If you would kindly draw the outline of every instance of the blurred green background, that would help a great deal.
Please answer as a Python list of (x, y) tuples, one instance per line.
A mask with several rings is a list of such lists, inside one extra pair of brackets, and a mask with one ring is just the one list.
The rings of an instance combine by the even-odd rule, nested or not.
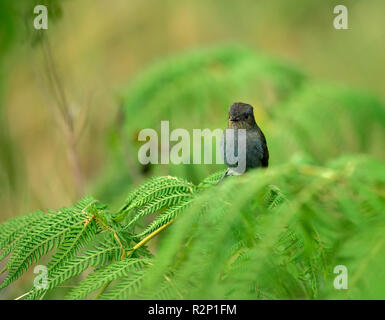
[[(154, 175), (173, 174), (195, 182), (224, 166), (213, 165), (141, 166), (137, 160), (137, 133), (144, 128), (159, 128), (161, 120), (170, 120), (171, 128), (225, 128), (228, 106), (235, 101), (243, 101), (254, 105), (256, 118), (267, 138), (272, 165), (281, 164), (296, 156), (308, 157), (320, 164), (344, 153), (367, 153), (385, 161), (385, 122), (384, 91), (385, 23), (383, 17), (385, 3), (379, 0), (361, 1), (259, 1), (197, 0), (193, 1), (117, 0), (20, 1), (0, 0), (0, 200), (2, 204), (0, 222), (14, 216), (41, 209), (70, 205), (82, 195), (90, 194), (113, 207), (118, 207), (131, 187)], [(33, 31), (33, 6), (47, 3), (49, 11), (49, 30)], [(347, 5), (349, 15), (349, 30), (336, 30), (333, 26), (333, 8), (339, 4)], [(66, 132), (54, 93), (62, 90), (73, 126), (72, 137)], [(56, 82), (52, 78), (52, 64), (61, 88), (52, 89)]]

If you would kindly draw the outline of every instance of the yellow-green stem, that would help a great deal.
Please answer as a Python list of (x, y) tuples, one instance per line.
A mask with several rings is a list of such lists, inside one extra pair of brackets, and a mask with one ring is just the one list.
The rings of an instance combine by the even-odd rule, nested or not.
[[(170, 220), (170, 221), (154, 231), (144, 238), (138, 243), (134, 246), (132, 250), (127, 252), (127, 256), (132, 253), (139, 248), (149, 241), (163, 230), (173, 223), (174, 219)], [(103, 285), (93, 299), (96, 300), (98, 299), (111, 282), (111, 280)]]

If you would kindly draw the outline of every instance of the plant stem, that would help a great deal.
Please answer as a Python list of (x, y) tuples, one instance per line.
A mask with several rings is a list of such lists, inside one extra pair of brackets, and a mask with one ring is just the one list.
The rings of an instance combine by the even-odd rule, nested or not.
[(0, 275), (6, 272), (7, 270), (7, 266), (6, 266), (0, 271)]
[(94, 297), (93, 299), (96, 300), (99, 298), (104, 291), (109, 285), (112, 281), (108, 281), (110, 282), (105, 283), (100, 289)]
[(25, 293), (22, 295), (14, 299), (16, 300), (20, 300), (21, 299), (30, 293), (32, 291), (28, 291), (30, 292)]
[(167, 223), (163, 225), (148, 235), (144, 238), (137, 244), (134, 246), (132, 251), (130, 251), (130, 253), (135, 250), (139, 248), (143, 245), (149, 241), (159, 233), (166, 228), (172, 223), (174, 222), (174, 218)]
[[(167, 227), (174, 222), (174, 218), (167, 223), (157, 229), (144, 238), (138, 243), (133, 247), (133, 249), (127, 252), (127, 256), (132, 253), (139, 248), (145, 244)], [(93, 299), (96, 300), (99, 298), (112, 281), (109, 281), (103, 285), (94, 297)]]
[(75, 130), (73, 118), (68, 102), (63, 85), (57, 71), (49, 41), (47, 37), (44, 37), (42, 43), (42, 48), (45, 59), (47, 76), (51, 87), (52, 93), (65, 126), (68, 157), (73, 174), (76, 193), (76, 198), (79, 198), (83, 194), (84, 181), (84, 177), (77, 148), (77, 138), (75, 134)]

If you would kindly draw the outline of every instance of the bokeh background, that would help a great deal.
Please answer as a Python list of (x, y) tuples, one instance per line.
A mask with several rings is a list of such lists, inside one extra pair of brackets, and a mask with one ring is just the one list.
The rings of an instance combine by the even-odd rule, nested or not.
[[(38, 209), (57, 208), (71, 204), (85, 194), (91, 194), (113, 208), (118, 208), (128, 191), (147, 177), (164, 174), (178, 175), (194, 182), (223, 167), (215, 165), (143, 166), (137, 162), (137, 133), (144, 128), (159, 128), (161, 120), (170, 120), (171, 128), (225, 128), (228, 105), (237, 100), (251, 103), (255, 108), (255, 115), (267, 138), (273, 165), (281, 164), (293, 157), (308, 157), (320, 163), (346, 153), (366, 153), (385, 161), (385, 110), (384, 105), (385, 41), (384, 2), (379, 0), (361, 1), (262, 1), (196, 0), (192, 1), (118, 0), (15, 1), (0, 0), (0, 199), (2, 206), (0, 221)], [(49, 11), (49, 30), (33, 31), (33, 7), (37, 4), (47, 4)], [(349, 30), (336, 30), (333, 26), (333, 8), (340, 3), (348, 7)], [(18, 281), (18, 286), (9, 289), (5, 296), (23, 293), (23, 281)]]

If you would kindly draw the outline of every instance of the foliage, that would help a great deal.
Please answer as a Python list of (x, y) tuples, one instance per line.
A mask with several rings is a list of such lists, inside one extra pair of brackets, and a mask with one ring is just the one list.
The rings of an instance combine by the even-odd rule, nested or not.
[[(133, 176), (137, 172), (148, 175), (163, 175), (167, 174), (185, 177), (196, 184), (208, 175), (222, 168), (217, 165), (171, 165), (159, 167), (150, 165), (144, 166), (138, 163), (136, 157), (139, 146), (137, 136), (140, 129), (151, 128), (159, 131), (161, 120), (169, 120), (170, 129), (183, 128), (190, 130), (196, 128), (223, 128), (226, 124), (226, 114), (230, 105), (236, 100), (247, 101), (253, 105), (255, 114), (260, 124), (265, 124), (275, 105), (280, 102), (285, 101), (306, 82), (306, 76), (290, 64), (238, 45), (223, 45), (199, 49), (162, 59), (137, 76), (132, 83), (123, 87), (120, 94), (122, 102), (122, 121), (124, 130), (119, 134), (114, 131), (111, 133), (112, 147), (111, 153), (116, 155), (111, 164), (112, 169), (105, 175), (107, 180), (102, 180), (100, 189), (95, 192), (104, 196), (113, 188), (115, 197), (119, 198), (121, 188), (122, 172), (121, 168), (129, 161), (130, 165), (128, 173), (124, 173), (128, 182), (135, 180)], [(110, 186), (105, 190), (106, 185)]]
[[(369, 153), (385, 161), (385, 151), (382, 143), (385, 138), (385, 107), (383, 103), (368, 93), (333, 84), (314, 82), (308, 82), (288, 100), (274, 110), (273, 121), (269, 130), (269, 141), (274, 153), (278, 154), (275, 161), (284, 162), (286, 157), (294, 152), (311, 155), (314, 159), (321, 163), (347, 153)], [(280, 132), (285, 132), (284, 136)]]
[[(137, 140), (138, 131), (145, 128), (152, 128), (159, 131), (160, 120), (170, 120), (170, 130), (176, 128), (184, 128), (188, 130), (195, 128), (208, 128), (212, 130), (225, 127), (228, 108), (234, 101), (244, 101), (253, 104), (255, 117), (266, 136), (271, 157), (270, 164), (280, 165), (285, 163), (294, 156), (308, 157), (323, 165), (338, 156), (354, 153), (365, 153), (373, 155), (379, 159), (385, 160), (383, 144), (385, 137), (385, 105), (367, 92), (331, 83), (312, 80), (296, 67), (245, 47), (232, 45), (223, 45), (195, 50), (170, 57), (152, 65), (121, 91), (124, 131), (111, 133), (111, 165), (93, 192), (97, 197), (118, 206), (124, 197), (123, 193), (131, 183), (137, 184), (143, 176), (171, 175), (183, 177), (197, 184), (207, 176), (221, 169), (221, 165), (193, 165), (187, 164), (154, 166), (150, 164), (145, 166), (139, 164), (136, 159), (137, 151), (141, 145)], [(128, 163), (130, 168), (122, 170)]]
[[(264, 128), (272, 157), (272, 166), (265, 170), (255, 170), (238, 177), (231, 177), (217, 184), (224, 171), (214, 173), (196, 183), (173, 176), (155, 176), (132, 190), (117, 210), (116, 201), (107, 206), (91, 197), (86, 197), (71, 207), (45, 213), (40, 211), (12, 219), (0, 226), (0, 259), (8, 261), (3, 271), (6, 275), (0, 287), (5, 289), (36, 263), (48, 258), (48, 287), (44, 289), (34, 287), (25, 294), (24, 299), (40, 299), (48, 297), (64, 285), (74, 287), (66, 293), (68, 299), (94, 298), (99, 299), (165, 298), (170, 299), (277, 299), (384, 298), (380, 279), (385, 278), (381, 269), (384, 255), (383, 240), (385, 189), (385, 164), (380, 161), (384, 156), (382, 145), (385, 125), (384, 106), (369, 94), (308, 80), (300, 73), (273, 60), (241, 48), (224, 48), (203, 50), (160, 64), (140, 77), (123, 101), (126, 116), (133, 113), (143, 121), (142, 126), (156, 126), (156, 119), (178, 120), (185, 112), (178, 109), (179, 101), (189, 101), (190, 125), (202, 122), (200, 128), (210, 121), (209, 110), (217, 110), (216, 104), (223, 104), (222, 98), (247, 89), (249, 83), (269, 83), (277, 98), (273, 102), (266, 99), (256, 107), (255, 114), (261, 116), (262, 109), (269, 119)], [(338, 265), (346, 265), (349, 271), (349, 291), (338, 291), (333, 288), (334, 268)], [(104, 182), (113, 198), (127, 189), (121, 178), (111, 183)], [(212, 170), (193, 171), (186, 165), (179, 175), (196, 178)], [(114, 161), (119, 177), (124, 177), (119, 161)], [(134, 128), (128, 116), (125, 125), (128, 132)], [(371, 153), (378, 159), (358, 154)], [(149, 112), (156, 114), (152, 118), (145, 116)], [(258, 89), (255, 95), (264, 98)], [(160, 238), (154, 245), (150, 240)]]
[[(217, 181), (223, 172), (211, 176), (197, 186), (182, 179), (168, 176), (153, 178), (131, 192), (121, 209), (114, 213), (89, 196), (71, 207), (48, 213), (39, 212), (12, 219), (1, 225), (1, 238), (2, 258), (10, 254), (6, 267), (7, 276), (0, 287), (5, 288), (49, 252), (53, 252), (48, 263), (48, 290), (31, 288), (25, 299), (41, 299), (47, 292), (84, 273), (89, 275), (68, 292), (67, 299), (80, 299), (89, 297), (99, 289), (94, 297), (104, 299), (153, 298), (183, 299), (206, 298), (285, 299), (383, 297), (382, 287), (370, 273), (383, 263), (384, 243), (381, 231), (385, 224), (383, 210), (385, 203), (385, 165), (368, 157), (353, 156), (341, 158), (322, 167), (300, 158), (283, 165), (264, 170), (256, 170), (239, 177), (230, 177), (217, 186)], [(350, 284), (354, 290), (339, 294), (333, 288), (333, 268), (340, 263), (347, 266), (352, 279)], [(167, 228), (155, 255), (148, 250), (148, 241)], [(150, 214), (155, 216), (152, 222), (147, 219)]]
[[(132, 129), (134, 124), (130, 115), (134, 113), (142, 120), (141, 127), (149, 127), (153, 128), (159, 125), (159, 119), (168, 119), (172, 122), (185, 118), (186, 109), (189, 113), (189, 128), (202, 127), (224, 122), (219, 118), (212, 119), (206, 117), (215, 111), (226, 110), (233, 101), (234, 97), (241, 97), (249, 101), (254, 101), (257, 107), (265, 108), (265, 113), (276, 102), (287, 99), (293, 91), (297, 90), (305, 80), (305, 76), (289, 64), (245, 48), (238, 46), (220, 46), (207, 49), (197, 50), (177, 56), (170, 57), (161, 61), (142, 73), (123, 95), (124, 111), (127, 116), (126, 123), (128, 129)], [(156, 113), (151, 117), (147, 116), (149, 112)]]
[[(384, 217), (385, 108), (383, 103), (368, 93), (334, 84), (311, 80), (297, 67), (236, 44), (199, 49), (169, 57), (154, 64), (122, 89), (120, 126), (112, 127), (109, 139), (112, 148), (104, 152), (111, 160), (111, 167), (103, 173), (99, 188), (90, 193), (97, 197), (87, 197), (70, 207), (48, 212), (39, 211), (12, 219), (0, 225), (0, 262), (7, 264), (1, 272), (0, 290), (8, 288), (37, 264), (45, 264), (48, 269), (48, 289), (31, 288), (23, 298), (30, 299), (57, 298), (64, 291), (69, 299), (195, 298), (278, 299), (384, 298)], [(228, 106), (236, 100), (253, 104), (256, 118), (267, 137), (272, 164), (269, 169), (250, 172), (241, 177), (232, 177), (217, 185), (223, 173), (218, 165), (143, 166), (136, 164), (138, 130), (149, 127), (157, 129), (161, 120), (170, 120), (171, 128), (224, 128)], [(176, 43), (173, 27), (183, 13), (183, 4), (165, 16), (143, 9), (146, 15), (132, 22), (139, 27), (119, 29), (107, 15), (117, 13), (113, 7), (103, 18), (106, 23), (99, 26), (107, 40), (104, 44), (91, 37), (90, 55), (80, 37), (72, 41), (83, 44), (79, 50), (94, 70), (110, 71), (121, 65), (120, 52), (131, 52), (123, 57), (136, 68), (152, 55), (151, 45), (156, 47), (157, 55), (195, 41), (186, 38), (186, 42)], [(0, 1), (0, 56), (4, 61), (0, 66), (0, 89), (7, 83), (17, 82), (16, 96), (19, 91), (26, 92), (24, 100), (15, 100), (20, 106), (31, 97), (28, 77), (20, 76), (18, 68), (11, 70), (6, 54), (15, 49), (18, 42), (40, 44), (44, 34), (32, 28), (32, 9), (37, 3), (49, 6), (50, 31), (62, 14), (62, 0)], [(316, 32), (325, 21), (307, 13), (315, 11), (313, 5), (294, 9), (287, 4), (281, 14), (274, 4), (270, 11), (289, 21), (281, 30), (305, 50), (315, 34), (335, 43), (334, 50), (327, 50), (331, 55), (338, 56), (338, 47), (349, 65), (360, 54), (351, 48), (349, 57), (345, 53), (351, 39), (342, 46), (338, 37)], [(9, 186), (30, 186), (19, 163), (24, 158), (12, 139), (26, 140), (17, 130), (11, 134), (0, 103), (0, 194), (7, 196)], [(214, 11), (225, 12), (224, 19), (239, 22), (222, 31), (226, 39), (248, 33), (266, 46), (271, 42), (271, 29), (263, 39), (257, 35), (264, 33), (259, 20), (245, 14), (262, 10), (239, 11), (222, 5)], [(340, 291), (333, 289), (334, 267), (341, 264), (347, 266), (349, 273), (349, 291)], [(168, 41), (154, 41), (142, 27), (142, 18), (156, 24), (166, 25), (171, 32), (157, 31)], [(18, 65), (24, 54), (30, 61), (31, 53), (22, 45), (15, 51)], [(315, 47), (302, 57), (311, 57), (313, 68), (320, 70), (323, 66), (310, 53), (318, 53)], [(131, 50), (136, 38), (146, 39), (146, 50)], [(111, 45), (111, 29), (118, 39), (130, 39), (125, 46), (119, 40), (119, 50)], [(90, 152), (80, 144), (79, 149), (91, 159), (100, 156), (96, 147)], [(280, 44), (276, 49), (292, 54), (292, 40)], [(104, 69), (99, 69), (95, 61), (120, 61)], [(213, 27), (204, 18), (194, 23), (206, 31)], [(70, 61), (83, 65), (70, 44)], [(62, 42), (57, 56), (67, 56), (66, 41)], [(104, 84), (113, 83), (111, 75), (102, 71)], [(89, 25), (97, 14), (97, 7), (84, 22)], [(154, 176), (136, 188), (131, 187), (147, 176)], [(51, 35), (65, 40), (65, 29)], [(373, 62), (366, 66), (376, 66), (375, 54), (366, 50)], [(273, 38), (283, 37), (278, 26), (273, 31)], [(366, 30), (353, 36), (372, 41), (376, 37), (362, 37)], [(202, 37), (198, 33), (195, 40), (213, 39), (213, 34)], [(8, 73), (16, 76), (8, 81), (1, 79)], [(10, 202), (18, 206), (22, 201), (12, 197)], [(101, 118), (111, 110), (106, 107), (100, 112)], [(290, 24), (298, 24), (297, 31), (290, 28)], [(344, 74), (354, 80), (354, 72)], [(127, 67), (120, 70), (126, 78)], [(95, 138), (106, 135), (101, 130)], [(88, 69), (78, 68), (82, 75)], [(81, 81), (88, 87), (93, 82)], [(107, 84), (102, 91), (110, 92)], [(128, 185), (133, 190), (127, 196)], [(61, 290), (68, 285), (72, 290)]]

